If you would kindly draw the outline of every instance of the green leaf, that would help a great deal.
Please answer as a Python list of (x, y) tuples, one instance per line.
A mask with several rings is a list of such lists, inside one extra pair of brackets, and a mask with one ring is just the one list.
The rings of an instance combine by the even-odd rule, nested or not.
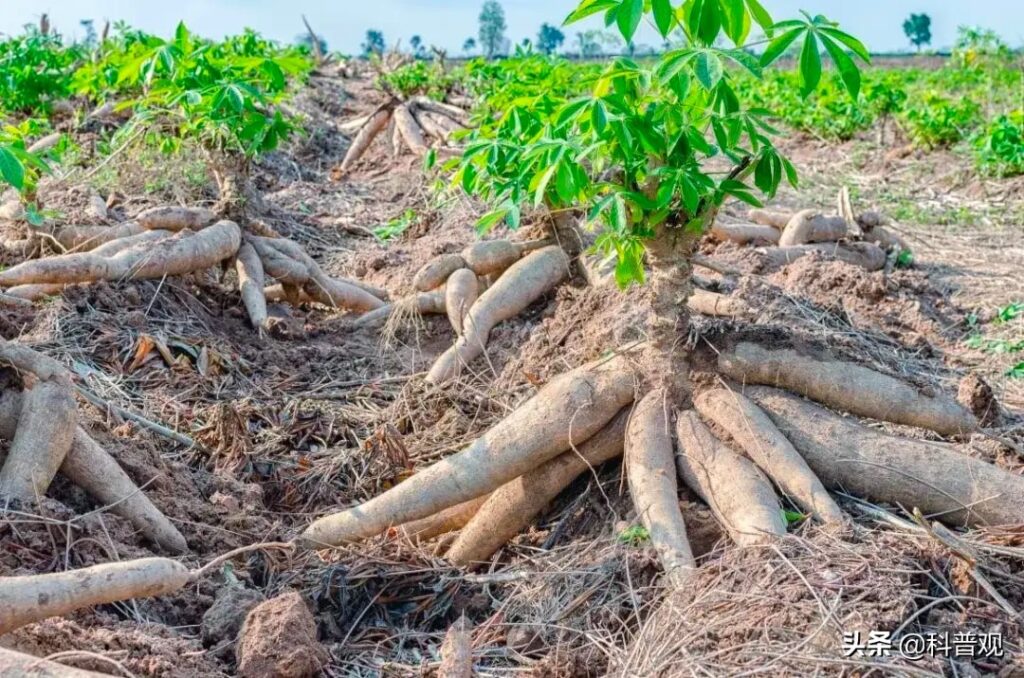
[(773, 21), (770, 15), (759, 2), (759, 0), (745, 0), (748, 10), (753, 18), (761, 27), (765, 32), (766, 36), (771, 37), (772, 35)]
[(807, 30), (801, 23), (801, 27), (790, 30), (780, 35), (771, 41), (763, 53), (760, 61), (762, 67), (768, 66), (784, 54), (791, 44)]
[(741, 46), (748, 35), (751, 27), (750, 21), (750, 17), (744, 5), (744, 0), (719, 0), (724, 14), (724, 26), (726, 34), (737, 46)]
[(863, 43), (853, 36), (833, 27), (820, 27), (819, 32), (832, 38), (844, 44), (859, 57), (866, 62), (870, 62), (870, 55)]
[(547, 187), (557, 172), (561, 163), (557, 162), (549, 167), (540, 177), (535, 190), (534, 201), (534, 206), (539, 207), (544, 203)]
[(759, 60), (753, 55), (743, 50), (737, 49), (722, 51), (725, 56), (743, 67), (756, 77), (760, 78), (762, 74), (762, 70)]
[(846, 88), (852, 99), (856, 100), (859, 96), (861, 81), (861, 74), (856, 64), (834, 41), (822, 34), (820, 38), (837, 69)]
[(802, 96), (807, 97), (816, 88), (820, 81), (822, 69), (818, 40), (814, 32), (808, 31), (799, 60), (799, 70), (801, 78)]
[(618, 10), (616, 18), (619, 30), (623, 36), (627, 43), (631, 42), (638, 28), (643, 16), (644, 0), (623, 0)]
[(423, 170), (426, 172), (430, 171), (437, 163), (437, 153), (436, 149), (432, 148), (424, 155), (423, 166)]
[(599, 135), (603, 134), (607, 126), (608, 121), (606, 108), (600, 100), (595, 100), (591, 112), (591, 123), (595, 132)]
[(663, 83), (667, 83), (683, 70), (690, 60), (694, 58), (694, 52), (688, 49), (667, 53), (659, 60), (656, 70), (659, 78)]
[(12, 151), (7, 148), (0, 147), (0, 176), (16, 190), (20, 192), (24, 189), (25, 183), (25, 169), (22, 163)]
[(697, 0), (692, 11), (695, 18), (691, 20), (696, 27), (695, 36), (706, 45), (712, 45), (716, 39), (721, 28), (722, 19), (718, 0)]
[(652, 7), (656, 26), (662, 37), (667, 37), (673, 28), (674, 12), (671, 4), (671, 0), (652, 0)]
[(788, 526), (798, 523), (806, 519), (808, 516), (802, 513), (785, 509), (782, 510), (783, 517)]
[(794, 188), (798, 188), (798, 175), (793, 163), (783, 156), (779, 156), (789, 184)]
[(713, 53), (709, 51), (701, 51), (696, 56), (694, 69), (696, 77), (708, 92), (713, 90), (721, 80), (723, 75), (724, 70), (720, 59)]
[(508, 213), (506, 209), (498, 209), (483, 215), (476, 223), (476, 230), (481, 234), (485, 234), (490, 231), (493, 227), (505, 218)]
[(570, 204), (576, 196), (577, 191), (577, 187), (573, 173), (567, 163), (563, 162), (558, 164), (558, 169), (556, 177), (556, 191), (559, 198), (563, 204)]
[(570, 24), (581, 20), (594, 14), (596, 14), (618, 6), (618, 0), (584, 0), (577, 9), (570, 13), (563, 23)]

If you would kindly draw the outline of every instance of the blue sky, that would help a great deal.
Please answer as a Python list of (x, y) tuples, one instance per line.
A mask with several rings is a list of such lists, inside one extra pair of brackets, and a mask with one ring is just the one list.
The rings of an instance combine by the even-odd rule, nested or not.
[[(80, 34), (79, 19), (93, 18), (100, 27), (105, 19), (122, 19), (141, 29), (168, 35), (180, 18), (199, 33), (216, 38), (248, 26), (278, 40), (290, 40), (303, 30), (300, 15), (305, 13), (318, 31), (327, 38), (332, 49), (356, 53), (368, 27), (382, 29), (390, 45), (399, 39), (407, 46), (409, 37), (419, 33), (427, 44), (438, 44), (457, 54), (465, 38), (475, 35), (481, 0), (339, 0), (329, 3), (319, 0), (176, 0), (170, 3), (141, 0), (0, 0), (0, 33), (17, 32), (24, 23), (37, 21), (40, 12), (48, 11), (52, 21), (66, 35)], [(1012, 46), (1024, 45), (1024, 0), (761, 0), (776, 18), (789, 18), (802, 8), (837, 20), (845, 29), (863, 39), (873, 51), (889, 51), (908, 47), (900, 25), (910, 12), (926, 12), (933, 18), (933, 47), (950, 46), (958, 24), (974, 24), (998, 29)], [(559, 23), (575, 5), (574, 0), (502, 0), (509, 26), (508, 37), (514, 41), (535, 36), (541, 22)], [(654, 34), (646, 33), (637, 42), (659, 43)], [(574, 26), (564, 30), (570, 39), (579, 28)]]

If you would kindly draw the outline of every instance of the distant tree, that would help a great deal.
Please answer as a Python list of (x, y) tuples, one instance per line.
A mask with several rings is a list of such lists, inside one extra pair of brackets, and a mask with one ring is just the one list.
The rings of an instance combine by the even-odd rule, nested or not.
[(491, 58), (507, 49), (508, 41), (505, 37), (505, 31), (507, 27), (503, 8), (497, 0), (487, 0), (484, 4), (479, 19), (479, 43), (486, 57)]
[[(295, 44), (301, 46), (307, 47), (311, 52), (315, 52), (313, 42), (313, 38), (309, 32), (298, 34), (295, 38)], [(318, 35), (317, 40), (321, 56), (328, 54), (328, 43), (322, 36)]]
[(577, 43), (577, 47), (579, 55), (584, 58), (594, 58), (599, 56), (604, 52), (599, 37), (601, 31), (591, 30), (590, 31), (580, 32), (576, 33)]
[(931, 20), (928, 14), (916, 14), (912, 13), (909, 17), (903, 24), (903, 30), (910, 41), (916, 48), (919, 53), (923, 45), (930, 44), (932, 36), (930, 30)]
[(462, 48), (464, 52), (469, 53), (476, 49), (477, 43), (475, 38), (469, 36), (464, 42)]
[(386, 48), (386, 45), (383, 33), (375, 29), (369, 29), (366, 33), (366, 42), (362, 44), (363, 55), (368, 57), (373, 54), (382, 55)]
[(538, 49), (546, 54), (552, 54), (565, 42), (565, 34), (555, 27), (547, 23), (543, 23), (538, 34), (537, 45)]
[(421, 36), (417, 35), (413, 35), (410, 40), (410, 45), (413, 51), (413, 55), (417, 58), (424, 58), (426, 55), (426, 49), (423, 44)]
[(82, 41), (83, 45), (89, 48), (95, 47), (98, 41), (98, 37), (94, 26), (94, 22), (91, 18), (84, 20), (80, 20), (80, 26), (85, 30), (85, 35)]

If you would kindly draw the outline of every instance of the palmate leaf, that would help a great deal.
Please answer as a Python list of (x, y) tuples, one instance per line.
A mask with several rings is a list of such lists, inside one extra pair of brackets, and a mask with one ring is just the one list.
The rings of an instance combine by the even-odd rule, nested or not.
[(601, 12), (605, 12), (619, 5), (619, 0), (585, 0), (574, 11), (569, 14), (563, 23), (568, 24), (576, 22), (593, 15)]
[(861, 83), (861, 74), (853, 60), (845, 53), (841, 47), (825, 34), (821, 32), (819, 36), (821, 41), (835, 65), (847, 90), (854, 99), (858, 99)]
[(6, 147), (0, 146), (0, 176), (17, 191), (21, 192), (25, 186), (25, 167), (12, 150)]
[(627, 43), (631, 42), (638, 28), (643, 16), (644, 10), (644, 0), (622, 0), (622, 4), (619, 6), (616, 18), (619, 30), (623, 37)]
[(808, 31), (801, 52), (799, 62), (799, 70), (801, 78), (802, 94), (805, 98), (816, 89), (821, 79), (822, 64), (819, 49), (818, 40), (814, 32)]
[(789, 30), (783, 33), (771, 41), (761, 57), (761, 66), (766, 67), (783, 55), (786, 51), (806, 29), (798, 27)]
[(743, 0), (719, 0), (724, 16), (723, 26), (726, 34), (737, 47), (742, 46), (751, 29), (751, 19)]
[(839, 71), (844, 87), (853, 99), (858, 98), (861, 84), (860, 71), (853, 59), (843, 50), (839, 43), (848, 47), (866, 62), (870, 57), (863, 44), (855, 38), (835, 28), (835, 24), (820, 14), (812, 18), (804, 12), (807, 21), (791, 20), (776, 23), (772, 28), (776, 31), (784, 31), (772, 40), (761, 57), (761, 66), (765, 67), (778, 59), (802, 36), (804, 41), (800, 52), (798, 66), (801, 83), (801, 94), (805, 97), (816, 89), (821, 80), (821, 58), (820, 49), (823, 45)]
[(760, 27), (764, 30), (767, 37), (771, 37), (773, 32), (773, 21), (770, 15), (760, 3), (759, 0), (745, 0), (746, 5), (749, 12), (754, 21), (758, 23)]
[(652, 9), (656, 26), (662, 37), (668, 37), (672, 30), (675, 18), (673, 9), (670, 0), (652, 0)]

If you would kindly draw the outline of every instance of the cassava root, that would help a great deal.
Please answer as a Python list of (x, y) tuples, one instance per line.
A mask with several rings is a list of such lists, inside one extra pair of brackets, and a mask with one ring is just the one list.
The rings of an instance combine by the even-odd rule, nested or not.
[(454, 505), (484, 495), (589, 438), (602, 428), (633, 398), (635, 375), (627, 355), (617, 354), (609, 358), (577, 368), (554, 379), (533, 397), (463, 450), (417, 473), (393, 488), (361, 505), (318, 519), (298, 537), (297, 544), (307, 548), (329, 546), (357, 540), (379, 534), (392, 526), (424, 518)]
[[(177, 554), (185, 552), (189, 549), (184, 538), (174, 526), (151, 502), (114, 459), (80, 426), (75, 428), (72, 443), (59, 469), (60, 473), (86, 492), (101, 506), (109, 506), (112, 512), (123, 517), (133, 524), (147, 539), (169, 552)], [(10, 439), (16, 434), (22, 409), (23, 395), (16, 390), (8, 390), (0, 394), (0, 437)]]
[(725, 431), (747, 455), (779, 488), (816, 521), (841, 524), (845, 522), (844, 514), (806, 462), (760, 408), (740, 393), (722, 388), (702, 392), (694, 400), (695, 407), (703, 418), (716, 424)]
[(744, 391), (767, 415), (800, 453), (825, 486), (881, 502), (899, 505), (909, 510), (915, 507), (943, 522), (970, 526), (1020, 524), (1024, 504), (1024, 478), (958, 451), (955, 445), (895, 437), (878, 432), (783, 391), (764, 387), (752, 387)]
[(625, 471), (635, 511), (646, 530), (668, 579), (674, 587), (682, 586), (696, 565), (678, 500), (678, 484), (674, 458), (673, 442), (665, 391), (658, 389), (646, 394), (634, 407), (625, 434)]
[(0, 598), (4, 603), (0, 616), (0, 635), (29, 623), (65, 614), (80, 608), (134, 598), (152, 597), (176, 592), (190, 581), (189, 569), (174, 560), (154, 557), (106, 564), (58, 573), (0, 578)]
[(548, 246), (535, 251), (515, 263), (490, 287), (473, 304), (463, 322), (463, 334), (450, 349), (437, 359), (427, 375), (427, 381), (438, 384), (456, 377), (467, 364), (484, 353), (490, 332), (499, 323), (517, 315), (567, 277), (569, 270), (569, 258), (559, 246)]
[(757, 544), (786, 533), (786, 525), (778, 500), (770, 482), (753, 463), (731, 450), (713, 435), (693, 410), (680, 412), (676, 424), (679, 446), (676, 462), (680, 474), (688, 486), (704, 500), (735, 542), (741, 545)]
[(538, 514), (580, 474), (622, 454), (628, 411), (622, 411), (593, 436), (574, 449), (567, 450), (558, 456), (495, 490), (475, 512), (445, 554), (446, 559), (458, 565), (484, 561), (530, 524)]
[(775, 386), (800, 394), (831, 407), (869, 418), (928, 429), (943, 435), (961, 435), (975, 430), (979, 424), (971, 413), (952, 399), (941, 395), (927, 395), (899, 380), (853, 363), (804, 355), (790, 348), (769, 349), (750, 342), (740, 342), (730, 349), (720, 352), (717, 365), (728, 376), (740, 383)]

